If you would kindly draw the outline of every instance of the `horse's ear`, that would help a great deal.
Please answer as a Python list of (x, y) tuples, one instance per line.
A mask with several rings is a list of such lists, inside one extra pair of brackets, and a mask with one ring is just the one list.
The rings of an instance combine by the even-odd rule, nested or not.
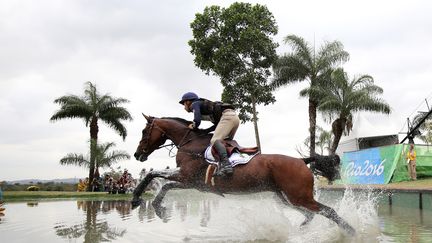
[(147, 121), (150, 121), (150, 117), (145, 115), (143, 112), (142, 114)]

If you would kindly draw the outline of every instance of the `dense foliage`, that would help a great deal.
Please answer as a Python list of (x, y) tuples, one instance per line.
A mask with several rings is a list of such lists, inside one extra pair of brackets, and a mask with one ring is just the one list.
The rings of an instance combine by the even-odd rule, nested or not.
[(267, 80), (271, 73), (270, 68), (277, 57), (275, 48), (279, 45), (271, 39), (278, 32), (275, 20), (271, 12), (263, 5), (236, 2), (227, 8), (216, 6), (206, 7), (203, 13), (197, 13), (194, 20), (191, 24), (193, 39), (189, 41), (191, 52), (194, 56), (195, 65), (207, 73), (219, 76), (224, 89), (222, 97), (222, 101), (233, 104), (239, 111), (239, 117), (243, 122), (250, 121), (254, 122), (257, 145), (260, 146), (257, 123), (258, 119), (256, 105), (261, 104), (267, 105), (275, 101), (272, 91)]

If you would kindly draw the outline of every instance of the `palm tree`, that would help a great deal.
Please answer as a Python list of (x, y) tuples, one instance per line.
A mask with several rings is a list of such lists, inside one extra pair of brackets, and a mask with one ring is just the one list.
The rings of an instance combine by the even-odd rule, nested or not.
[(363, 111), (370, 111), (388, 114), (391, 112), (390, 106), (377, 95), (383, 94), (383, 89), (373, 83), (374, 81), (372, 77), (368, 75), (362, 75), (355, 77), (349, 81), (348, 74), (341, 68), (337, 68), (331, 75), (331, 82), (325, 87), (316, 87), (309, 90), (309, 93), (321, 97), (321, 101), (318, 107), (319, 111), (323, 112), (325, 116), (332, 120), (336, 118), (332, 123), (332, 130), (334, 137), (329, 153), (334, 154), (338, 146), (341, 137), (344, 132), (347, 134), (352, 130), (353, 124), (353, 113)]
[(333, 141), (334, 136), (332, 132), (330, 131), (325, 130), (322, 128), (318, 126), (317, 125), (317, 129), (319, 133), (318, 138), (318, 139), (316, 142), (316, 147), (317, 145), (321, 152), (320, 154), (324, 154), (324, 152), (325, 150), (330, 151), (332, 141)]
[[(102, 95), (97, 91), (96, 86), (90, 82), (86, 82), (85, 85), (84, 96), (70, 95), (63, 96), (53, 101), (61, 106), (49, 120), (54, 121), (67, 118), (80, 118), (85, 121), (86, 125), (90, 127), (90, 151), (95, 151), (97, 146), (98, 131), (99, 131), (98, 123), (99, 119), (105, 123), (121, 136), (122, 136), (123, 140), (127, 137), (127, 131), (121, 121), (124, 120), (132, 120), (130, 113), (125, 108), (120, 106), (121, 104), (130, 102), (126, 99), (120, 98), (115, 98), (107, 94)], [(89, 180), (92, 181), (95, 171), (95, 156), (90, 152), (89, 176)]]
[[(272, 85), (275, 88), (298, 82), (305, 81), (309, 81), (309, 87), (323, 87), (327, 82), (332, 69), (348, 60), (349, 56), (348, 52), (344, 51), (342, 43), (338, 41), (326, 42), (315, 54), (315, 47), (310, 46), (304, 39), (295, 35), (290, 35), (284, 38), (285, 43), (291, 45), (292, 52), (279, 57), (273, 66), (274, 78)], [(306, 89), (300, 92), (301, 97), (308, 97), (309, 101), (309, 121), (310, 143), (310, 152), (311, 156), (315, 154), (315, 141), (316, 125), (317, 107), (320, 101), (320, 97), (309, 94)]]
[[(110, 151), (110, 149), (115, 147), (115, 143), (111, 142), (110, 143), (98, 144), (94, 152), (95, 162), (95, 171), (98, 171), (99, 168), (109, 168), (114, 164), (122, 160), (130, 159), (130, 155), (127, 152), (118, 150)], [(91, 163), (90, 161), (91, 155), (86, 155), (74, 153), (69, 153), (59, 161), (61, 165), (73, 165), (90, 168)], [(92, 152), (89, 153), (92, 154)]]
[[(324, 154), (324, 150), (328, 150), (329, 152), (333, 138), (333, 133), (330, 131), (325, 130), (321, 127), (317, 125), (317, 134), (315, 140), (315, 147), (318, 147), (319, 151), (319, 154)], [(310, 153), (310, 137), (307, 137), (304, 141), (302, 146), (305, 146), (303, 147), (297, 147), (296, 150), (302, 157), (307, 157), (307, 155), (303, 152), (305, 147), (306, 149), (307, 147), (307, 153)]]

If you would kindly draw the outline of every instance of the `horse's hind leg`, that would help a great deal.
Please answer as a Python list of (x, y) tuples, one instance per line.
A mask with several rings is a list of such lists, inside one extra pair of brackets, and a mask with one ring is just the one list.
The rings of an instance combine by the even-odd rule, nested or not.
[(281, 191), (277, 191), (276, 194), (282, 201), (284, 204), (289, 206), (293, 207), (299, 211), (305, 216), (305, 220), (301, 223), (301, 227), (306, 225), (310, 223), (314, 217), (315, 215), (316, 214), (302, 207), (296, 206), (295, 206), (288, 201), (288, 200)]
[(304, 215), (305, 216), (305, 220), (301, 223), (301, 227), (305, 226), (311, 222), (315, 215), (315, 214), (307, 210), (302, 208), (298, 208)]
[(332, 220), (337, 223), (339, 227), (343, 228), (347, 233), (351, 235), (355, 235), (356, 232), (354, 228), (348, 224), (345, 220), (341, 218), (333, 208), (327, 206), (315, 201), (312, 210), (316, 210), (318, 207), (317, 213), (326, 217)]

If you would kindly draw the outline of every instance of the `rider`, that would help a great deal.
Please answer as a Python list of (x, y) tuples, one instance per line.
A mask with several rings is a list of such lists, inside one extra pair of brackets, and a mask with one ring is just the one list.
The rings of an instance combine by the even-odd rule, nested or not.
[(221, 141), (226, 138), (233, 139), (240, 122), (239, 118), (234, 110), (234, 107), (230, 104), (219, 102), (218, 101), (214, 102), (203, 98), (199, 98), (198, 95), (192, 92), (187, 92), (182, 97), (179, 103), (184, 105), (184, 109), (188, 112), (194, 112), (194, 118), (193, 123), (189, 125), (189, 129), (198, 129), (199, 126), (202, 120), (211, 121), (214, 125), (209, 130), (214, 132), (210, 142), (215, 148), (220, 158), (220, 164), (219, 169), (214, 176), (227, 176), (232, 175), (233, 169), (228, 159), (227, 150)]

